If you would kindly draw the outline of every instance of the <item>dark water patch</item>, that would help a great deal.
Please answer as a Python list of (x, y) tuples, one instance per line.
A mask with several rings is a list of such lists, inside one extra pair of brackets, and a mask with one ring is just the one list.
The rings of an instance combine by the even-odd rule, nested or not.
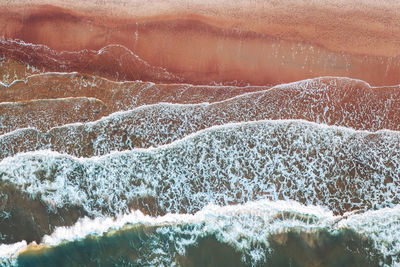
[(270, 266), (324, 266), (328, 267), (345, 266), (378, 266), (380, 261), (384, 258), (372, 248), (372, 243), (367, 239), (365, 239), (352, 231), (346, 230), (333, 234), (325, 230), (322, 230), (314, 233), (299, 232), (293, 231), (286, 233), (273, 236), (269, 240), (273, 253), (270, 254), (267, 261)]
[(188, 248), (186, 252), (186, 255), (177, 257), (180, 266), (187, 267), (200, 267), (204, 266), (215, 267), (221, 266), (242, 267), (249, 265), (242, 262), (242, 258), (241, 253), (237, 251), (228, 245), (218, 242), (214, 236), (212, 237), (206, 237), (199, 240), (197, 246), (193, 246)]

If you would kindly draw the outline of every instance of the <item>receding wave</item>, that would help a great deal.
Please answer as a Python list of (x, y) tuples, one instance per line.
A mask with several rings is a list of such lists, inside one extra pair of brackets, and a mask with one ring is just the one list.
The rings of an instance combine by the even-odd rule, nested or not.
[(5, 84), (6, 85), (11, 83), (16, 80), (21, 80), (33, 74), (39, 74), (40, 72), (41, 71), (33, 67), (18, 61), (2, 56), (0, 56), (0, 86)]
[(92, 98), (80, 97), (78, 98), (67, 98), (34, 100), (23, 102), (10, 102), (0, 103), (0, 134), (2, 134), (16, 130), (19, 128), (33, 127), (41, 131), (46, 131), (53, 127), (78, 122), (92, 121), (97, 120), (108, 114), (107, 108), (103, 102)]
[[(74, 71), (96, 75), (120, 81), (135, 80), (141, 80), (159, 82), (179, 82), (183, 79), (171, 73), (164, 68), (152, 66), (140, 58), (130, 50), (124, 46), (119, 44), (111, 44), (106, 46), (99, 50), (90, 50), (86, 49), (75, 52), (64, 51), (60, 52), (55, 51), (44, 45), (27, 43), (19, 40), (7, 39), (0, 37), (0, 56), (23, 62), (28, 65), (31, 65), (43, 72), (49, 71), (62, 72), (70, 72)], [(29, 53), (29, 57), (25, 56)]]
[[(50, 211), (71, 206), (82, 206), (86, 213), (93, 216), (114, 215), (136, 208), (152, 216), (173, 212), (194, 213), (209, 203), (224, 205), (261, 199), (284, 200), (295, 200), (303, 203), (325, 206), (337, 214), (353, 210), (388, 207), (399, 203), (399, 164), (400, 136), (397, 132), (383, 131), (374, 133), (320, 125), (302, 121), (260, 121), (211, 128), (163, 147), (112, 153), (106, 156), (91, 158), (78, 158), (49, 151), (31, 152), (4, 159), (0, 163), (0, 177), (2, 185), (10, 185), (34, 198), (39, 198), (47, 205)], [(6, 219), (0, 223), (9, 223)]]
[(0, 83), (0, 102), (6, 102), (27, 101), (37, 99), (50, 99), (72, 97), (76, 98), (81, 97), (91, 97), (101, 100), (108, 108), (110, 112), (132, 109), (139, 106), (164, 102), (179, 103), (183, 104), (221, 101), (241, 94), (268, 89), (268, 86), (239, 87), (231, 86), (197, 86), (186, 84), (157, 84), (149, 82), (136, 81), (128, 82), (114, 82), (100, 77), (87, 75), (76, 73), (43, 73), (29, 76), (25, 79), (21, 80), (16, 80), (8, 85)]
[[(372, 88), (367, 84), (361, 81), (344, 78), (331, 78), (327, 77), (278, 86), (259, 92), (248, 93), (229, 99), (211, 104), (183, 105), (161, 104), (146, 106), (129, 111), (116, 113), (93, 123), (68, 125), (52, 129), (46, 133), (42, 133), (33, 129), (20, 130), (5, 136), (0, 136), (0, 158), (11, 156), (18, 152), (34, 151), (40, 149), (48, 149), (80, 157), (86, 157), (103, 155), (116, 150), (120, 151), (130, 149), (163, 145), (182, 138), (187, 135), (212, 126), (228, 123), (260, 120), (267, 119), (304, 119), (315, 122), (374, 131), (382, 129), (400, 130), (400, 91), (399, 87)], [(186, 97), (177, 97), (176, 102)]]
[(41, 266), (85, 264), (111, 264), (153, 266), (197, 266), (207, 264), (207, 266), (232, 266), (243, 266), (247, 265), (258, 266), (267, 264), (276, 265), (300, 264), (304, 266), (313, 266), (317, 265), (330, 266), (340, 265), (373, 266), (381, 265), (392, 266), (399, 263), (400, 259), (399, 237), (390, 233), (400, 231), (400, 210), (398, 206), (357, 214), (347, 214), (343, 216), (335, 216), (328, 210), (314, 206), (306, 206), (290, 201), (273, 201), (263, 200), (244, 204), (222, 207), (211, 205), (192, 215), (184, 214), (170, 214), (156, 218), (145, 215), (138, 211), (114, 219), (110, 218), (83, 219), (70, 228), (59, 227), (50, 236), (45, 236), (42, 243), (38, 245), (32, 244), (28, 246), (23, 242), (4, 246), (0, 255), (4, 262), (13, 265), (37, 264)]

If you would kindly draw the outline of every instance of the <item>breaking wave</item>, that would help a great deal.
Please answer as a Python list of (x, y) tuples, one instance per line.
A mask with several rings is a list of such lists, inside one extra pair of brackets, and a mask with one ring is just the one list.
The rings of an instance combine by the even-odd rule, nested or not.
[[(154, 218), (137, 211), (121, 216), (116, 219), (110, 218), (82, 219), (73, 226), (57, 228), (51, 235), (45, 236), (42, 243), (27, 245), (25, 241), (10, 245), (2, 245), (1, 259), (10, 265), (36, 264), (42, 266), (78, 264), (112, 264), (154, 266), (194, 266), (204, 263), (205, 258), (213, 260), (214, 266), (229, 263), (229, 259), (236, 266), (259, 266), (267, 263), (274, 264), (289, 262), (315, 264), (353, 264), (365, 266), (394, 266), (400, 262), (400, 249), (398, 236), (391, 234), (400, 230), (400, 211), (399, 206), (356, 214), (351, 213), (336, 217), (330, 210), (316, 206), (307, 206), (291, 201), (276, 201), (263, 200), (244, 204), (221, 207), (211, 204), (194, 214), (170, 214)], [(294, 245), (298, 245), (296, 251), (289, 248)], [(307, 259), (307, 255), (314, 256)]]
[(39, 197), (50, 207), (62, 207), (66, 205), (82, 205), (88, 213), (97, 216), (103, 214), (116, 214), (127, 211), (133, 207), (154, 215), (176, 212), (196, 212), (209, 203), (225, 205), (266, 198), (273, 199), (294, 200), (307, 204), (322, 205), (337, 213), (360, 209), (389, 207), (399, 202), (400, 136), (397, 132), (383, 131), (374, 133), (320, 125), (302, 121), (259, 121), (210, 128), (168, 145), (154, 148), (112, 153), (106, 156), (89, 158), (77, 158), (48, 151), (31, 152), (4, 159), (0, 163), (0, 178), (3, 184), (10, 184), (33, 197)]

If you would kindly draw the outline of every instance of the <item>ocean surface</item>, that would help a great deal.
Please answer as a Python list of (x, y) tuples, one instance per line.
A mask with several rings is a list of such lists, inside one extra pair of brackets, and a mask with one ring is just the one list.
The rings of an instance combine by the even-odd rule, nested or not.
[(198, 0), (140, 1), (9, 0), (0, 3), (0, 266), (133, 266), (232, 267), (236, 266), (309, 267), (348, 267), (371, 266), (400, 267), (400, 84), (400, 36), (399, 25), (400, 4), (393, 0), (383, 1), (361, 0), (356, 3), (340, 0), (303, 1), (298, 0), (276, 1), (202, 1)]

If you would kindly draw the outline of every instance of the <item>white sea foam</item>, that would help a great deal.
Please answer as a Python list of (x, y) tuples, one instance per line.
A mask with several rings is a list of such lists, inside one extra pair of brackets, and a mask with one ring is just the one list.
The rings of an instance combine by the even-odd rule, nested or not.
[(13, 258), (17, 256), (19, 251), (20, 251), (26, 248), (27, 246), (27, 242), (25, 241), (21, 241), (16, 243), (10, 244), (0, 244), (0, 259), (2, 260), (10, 258)]
[[(320, 78), (284, 85), (277, 86), (272, 89), (260, 92), (249, 93), (227, 100), (210, 104), (174, 104), (162, 103), (153, 105), (143, 106), (130, 111), (122, 111), (114, 113), (97, 121), (83, 124), (77, 123), (54, 128), (46, 133), (36, 133), (46, 141), (41, 149), (48, 149), (77, 156), (103, 155), (116, 150), (120, 151), (140, 147), (146, 147), (163, 145), (182, 138), (187, 135), (212, 126), (229, 123), (269, 119), (282, 119), (301, 118), (320, 123), (374, 131), (384, 129), (400, 130), (397, 119), (400, 115), (400, 99), (395, 92), (387, 92), (384, 96), (368, 87), (359, 88), (354, 85), (355, 81), (348, 79), (336, 79)], [(41, 148), (36, 143), (33, 148), (28, 145), (10, 146), (11, 138), (6, 139), (0, 136), (0, 158), (14, 155), (12, 151), (31, 151)], [(355, 102), (348, 103), (347, 95), (355, 93), (360, 98)]]
[[(48, 247), (57, 246), (63, 243), (81, 240), (88, 236), (100, 237), (106, 234), (111, 234), (116, 230), (128, 230), (132, 227), (145, 226), (156, 227), (151, 244), (151, 255), (143, 255), (138, 260), (144, 261), (150, 258), (156, 266), (162, 264), (169, 265), (173, 264), (177, 254), (184, 255), (187, 247), (196, 244), (199, 238), (214, 235), (218, 241), (228, 244), (243, 253), (244, 258), (255, 264), (265, 262), (269, 246), (269, 236), (288, 231), (311, 232), (322, 229), (334, 233), (341, 230), (350, 229), (364, 237), (373, 241), (375, 248), (394, 264), (398, 264), (400, 259), (400, 238), (396, 235), (389, 235), (390, 231), (397, 234), (400, 230), (400, 206), (358, 214), (352, 214), (345, 216), (334, 216), (332, 212), (324, 208), (316, 206), (307, 206), (291, 201), (276, 201), (262, 200), (245, 204), (221, 207), (213, 205), (209, 205), (193, 215), (187, 214), (170, 214), (160, 217), (151, 217), (137, 211), (121, 216), (116, 219), (108, 218), (82, 219), (71, 227), (59, 227), (50, 235), (45, 236), (41, 245)], [(10, 253), (2, 255), (3, 260), (16, 257), (26, 244), (22, 242), (14, 245), (8, 245)], [(174, 246), (171, 252), (171, 241)]]
[(225, 125), (211, 128), (192, 134), (181, 140), (157, 148), (139, 149), (122, 152), (113, 152), (106, 156), (90, 158), (78, 158), (49, 151), (23, 153), (0, 161), (0, 177), (3, 182), (13, 184), (22, 191), (34, 196), (39, 196), (50, 207), (63, 207), (68, 204), (82, 205), (89, 214), (98, 216), (102, 214), (116, 214), (127, 211), (130, 203), (140, 200), (139, 206), (147, 204), (140, 199), (151, 197), (158, 206), (151, 211), (155, 214), (173, 212), (195, 212), (209, 203), (225, 205), (232, 203), (244, 203), (251, 200), (264, 199), (291, 199), (305, 203), (326, 206), (335, 212), (341, 213), (349, 210), (388, 207), (399, 203), (400, 189), (398, 177), (400, 177), (400, 136), (397, 132), (383, 131), (373, 133), (323, 125), (301, 121), (263, 121)]

